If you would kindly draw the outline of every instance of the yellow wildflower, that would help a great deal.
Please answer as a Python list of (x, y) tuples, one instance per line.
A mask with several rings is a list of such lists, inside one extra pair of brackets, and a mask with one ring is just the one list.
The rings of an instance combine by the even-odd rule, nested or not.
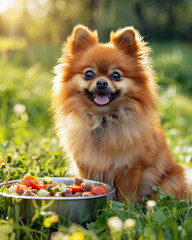
[(85, 237), (83, 233), (81, 232), (77, 232), (73, 234), (72, 234), (69, 239), (70, 240), (84, 240)]

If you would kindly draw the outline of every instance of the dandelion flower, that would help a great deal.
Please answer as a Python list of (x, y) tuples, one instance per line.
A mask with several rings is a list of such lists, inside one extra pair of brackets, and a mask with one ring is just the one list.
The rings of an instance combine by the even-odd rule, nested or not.
[(70, 240), (84, 240), (85, 237), (83, 233), (81, 232), (77, 232), (73, 234), (72, 234), (69, 239)]
[(156, 202), (153, 200), (149, 200), (146, 202), (147, 208), (148, 210), (152, 209), (156, 206)]
[(135, 221), (136, 220), (134, 220), (130, 218), (131, 219), (127, 219), (124, 223), (124, 227), (129, 230), (136, 228), (135, 227), (135, 223), (136, 225)]
[(121, 232), (121, 231), (123, 228), (123, 223), (119, 217), (113, 217), (109, 218), (107, 222), (109, 229), (113, 232)]
[(22, 104), (18, 103), (14, 106), (14, 109), (13, 109), (16, 114), (19, 115), (20, 115), (25, 112), (26, 108), (26, 106)]

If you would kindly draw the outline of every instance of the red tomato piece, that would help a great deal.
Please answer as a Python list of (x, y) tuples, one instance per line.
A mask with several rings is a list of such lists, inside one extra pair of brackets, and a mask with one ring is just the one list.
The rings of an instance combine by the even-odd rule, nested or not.
[(103, 194), (107, 192), (107, 189), (103, 186), (99, 185), (96, 185), (91, 189), (91, 193), (94, 195), (99, 195)]
[(16, 193), (18, 193), (21, 186), (20, 184), (16, 183), (17, 186)]
[(73, 194), (74, 193), (78, 192), (82, 192), (82, 187), (77, 185), (73, 185), (69, 186), (65, 186), (68, 188), (72, 189)]
[(38, 180), (34, 177), (30, 175), (28, 176), (26, 176), (21, 182), (21, 184), (26, 186), (29, 187), (33, 187), (31, 188), (36, 189), (38, 190), (45, 187), (44, 186), (39, 180)]
[(38, 190), (42, 188), (44, 189), (44, 185), (41, 183), (36, 179), (37, 180), (31, 180), (31, 184), (33, 189), (37, 189)]
[(31, 183), (32, 180), (38, 181), (35, 177), (28, 175), (30, 176), (26, 176), (21, 182), (22, 185), (26, 185), (28, 187), (33, 187)]

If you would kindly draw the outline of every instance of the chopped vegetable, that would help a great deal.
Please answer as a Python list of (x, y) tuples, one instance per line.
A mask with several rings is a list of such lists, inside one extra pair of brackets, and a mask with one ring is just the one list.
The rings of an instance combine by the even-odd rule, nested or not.
[(46, 191), (50, 192), (50, 189), (53, 188), (51, 185), (47, 187), (46, 190)]
[[(16, 183), (17, 187), (16, 191), (18, 194), (20, 187), (21, 189), (21, 185), (18, 184), (18, 183)], [(25, 187), (27, 187), (26, 185)]]
[(99, 185), (95, 185), (97, 186), (93, 186), (92, 190), (91, 188), (91, 193), (94, 195), (98, 195), (102, 194), (107, 193), (107, 189), (103, 186)]
[(59, 184), (53, 182), (51, 183), (44, 184), (44, 189), (48, 191), (49, 190), (47, 190), (50, 185), (52, 187), (50, 188), (55, 187)]
[(49, 192), (43, 189), (40, 189), (37, 193), (37, 195), (41, 195), (46, 197), (47, 195), (48, 197)]
[(53, 178), (49, 177), (44, 177), (42, 180), (42, 181), (44, 184), (51, 183), (53, 182)]
[(16, 193), (17, 187), (17, 185), (13, 185), (9, 187), (9, 193), (11, 194)]
[(44, 188), (44, 186), (39, 180), (34, 177), (30, 175), (27, 175), (21, 182), (22, 185), (26, 185), (27, 187), (31, 187), (38, 190), (42, 188)]
[(22, 185), (26, 185), (28, 187), (33, 187), (33, 185), (31, 183), (32, 179), (34, 181), (38, 181), (39, 182), (36, 178), (30, 175), (27, 175), (26, 178), (25, 176), (21, 182)]
[(55, 195), (56, 193), (60, 191), (60, 188), (58, 184), (56, 187), (50, 189), (50, 193), (51, 195)]
[(44, 189), (44, 185), (39, 181), (37, 179), (35, 180), (31, 180), (32, 188), (34, 188), (38, 190), (40, 189)]
[(65, 184), (63, 183), (60, 187), (60, 191), (65, 190), (67, 188)]
[(72, 189), (73, 194), (74, 193), (78, 192), (82, 192), (82, 187), (78, 185), (70, 185), (72, 186), (68, 186), (66, 187)]
[(26, 174), (21, 182), (21, 184), (17, 183), (9, 183), (9, 182), (5, 185), (1, 187), (0, 191), (1, 191), (15, 195), (26, 196), (47, 197), (81, 197), (103, 194), (107, 192), (107, 189), (103, 186), (99, 186), (101, 185), (94, 186), (87, 182), (86, 182), (81, 178), (75, 178), (74, 180), (74, 184), (69, 186), (65, 185), (65, 183), (60, 184), (53, 182), (53, 178), (46, 177), (41, 180), (43, 181), (40, 181), (36, 178), (29, 174)]

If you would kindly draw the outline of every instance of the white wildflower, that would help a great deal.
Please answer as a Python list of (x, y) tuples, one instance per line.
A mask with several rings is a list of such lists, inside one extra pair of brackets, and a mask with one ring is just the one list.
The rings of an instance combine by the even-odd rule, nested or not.
[(108, 226), (112, 232), (121, 232), (123, 228), (123, 223), (119, 217), (112, 217), (110, 218), (109, 218), (107, 222)]
[(14, 106), (14, 109), (13, 109), (16, 114), (19, 115), (20, 115), (25, 112), (26, 108), (26, 106), (22, 104), (18, 103)]
[(152, 209), (156, 206), (156, 202), (153, 200), (149, 200), (146, 202), (147, 208), (148, 210)]
[(124, 227), (129, 230), (134, 229), (135, 228), (135, 224), (136, 224), (135, 220), (134, 220), (130, 218), (131, 219), (126, 219), (126, 221), (124, 223)]

